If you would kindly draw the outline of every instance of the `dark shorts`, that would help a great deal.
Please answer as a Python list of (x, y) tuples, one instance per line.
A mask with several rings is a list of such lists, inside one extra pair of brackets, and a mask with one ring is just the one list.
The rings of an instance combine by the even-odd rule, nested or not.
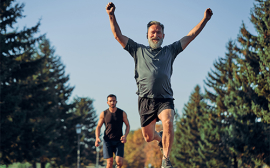
[(113, 153), (115, 153), (115, 156), (118, 156), (123, 157), (124, 155), (124, 144), (119, 141), (105, 141), (104, 139), (103, 144), (103, 158), (106, 159), (113, 157)]
[(158, 119), (155, 121), (160, 121), (160, 119), (158, 117), (158, 116), (163, 110), (168, 109), (173, 109), (174, 111), (174, 99), (168, 98), (151, 98), (139, 97), (138, 100), (138, 106), (140, 118), (141, 123), (141, 127), (144, 127), (151, 123), (154, 119)]

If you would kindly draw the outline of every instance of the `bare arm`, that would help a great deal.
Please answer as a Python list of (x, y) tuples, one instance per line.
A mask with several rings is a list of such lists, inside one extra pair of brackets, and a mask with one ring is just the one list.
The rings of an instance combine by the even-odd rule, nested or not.
[(106, 9), (107, 14), (108, 12), (110, 22), (110, 26), (113, 34), (116, 40), (121, 44), (124, 49), (128, 41), (128, 37), (127, 37), (123, 35), (122, 34), (119, 26), (116, 20), (116, 18), (114, 12), (116, 7), (115, 6), (112, 2), (111, 2), (107, 4)]
[(194, 40), (196, 36), (200, 33), (205, 26), (207, 22), (211, 19), (211, 17), (213, 14), (211, 9), (209, 8), (205, 10), (204, 17), (190, 32), (180, 40), (181, 44), (183, 50), (187, 47), (190, 42)]
[(96, 137), (95, 146), (98, 147), (99, 146), (99, 142), (101, 142), (100, 137), (99, 139), (100, 135), (100, 130), (104, 122), (104, 113), (103, 111), (100, 115), (100, 116), (95, 132)]
[(129, 133), (130, 129), (129, 121), (128, 120), (127, 115), (123, 110), (123, 122), (125, 123), (126, 127), (125, 134), (120, 138), (122, 139), (120, 139), (122, 143), (125, 143), (126, 142), (126, 138)]

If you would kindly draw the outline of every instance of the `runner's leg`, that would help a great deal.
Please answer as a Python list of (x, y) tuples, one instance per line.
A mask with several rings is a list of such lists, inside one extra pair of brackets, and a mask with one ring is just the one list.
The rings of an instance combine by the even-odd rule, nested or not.
[(123, 164), (123, 157), (117, 156), (116, 155), (116, 160), (117, 168), (121, 168)]
[(169, 157), (174, 139), (173, 121), (174, 119), (174, 110), (172, 109), (164, 109), (158, 116), (161, 121), (162, 121), (163, 129), (162, 141), (163, 147), (163, 160), (165, 155), (166, 158)]
[(107, 160), (107, 164), (106, 168), (113, 168), (113, 157), (106, 159)]
[(144, 127), (141, 127), (143, 136), (146, 142), (150, 142), (154, 140), (161, 141), (161, 138), (157, 132), (155, 131), (156, 119), (154, 119), (151, 123)]
[(119, 141), (118, 143), (117, 141), (115, 155), (116, 156), (115, 159), (117, 166), (117, 168), (121, 168), (123, 164), (124, 150), (124, 143), (122, 143)]

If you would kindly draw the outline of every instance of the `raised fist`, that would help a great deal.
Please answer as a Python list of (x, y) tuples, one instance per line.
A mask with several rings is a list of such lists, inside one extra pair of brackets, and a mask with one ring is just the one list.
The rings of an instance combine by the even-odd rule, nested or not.
[(109, 15), (113, 15), (116, 7), (115, 6), (112, 2), (109, 2), (106, 7), (106, 11), (108, 14)]
[(204, 14), (204, 17), (209, 20), (211, 19), (211, 17), (213, 14), (212, 10), (209, 8), (207, 9), (206, 10)]

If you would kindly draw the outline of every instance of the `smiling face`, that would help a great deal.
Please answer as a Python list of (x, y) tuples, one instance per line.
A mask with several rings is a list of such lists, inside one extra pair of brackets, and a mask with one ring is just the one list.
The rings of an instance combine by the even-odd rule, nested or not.
[(160, 47), (161, 47), (162, 43), (163, 43), (163, 39), (165, 35), (163, 32), (162, 27), (160, 25), (155, 24), (151, 25), (148, 29), (148, 31), (147, 36), (149, 44), (151, 48), (156, 49)]

